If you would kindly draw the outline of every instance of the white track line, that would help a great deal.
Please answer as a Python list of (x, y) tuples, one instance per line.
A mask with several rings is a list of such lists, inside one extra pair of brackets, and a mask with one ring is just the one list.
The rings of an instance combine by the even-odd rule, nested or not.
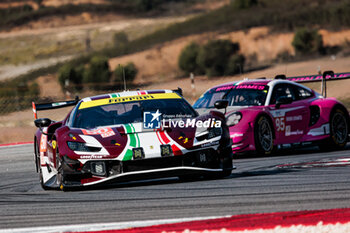
[(4, 144), (0, 144), (0, 149), (3, 148), (12, 147), (16, 147), (29, 145), (33, 145), (35, 143), (33, 142), (27, 142), (23, 143), (14, 143)]
[(106, 223), (86, 224), (72, 225), (52, 226), (40, 227), (18, 228), (4, 229), (0, 229), (0, 233), (44, 233), (65, 232), (77, 232), (94, 231), (111, 230), (115, 230), (131, 228), (140, 227), (144, 227), (163, 224), (177, 223), (184, 222), (200, 220), (216, 219), (217, 218), (232, 217), (230, 216), (213, 216), (211, 217), (196, 217), (190, 218), (170, 219), (156, 220), (134, 221), (124, 222)]

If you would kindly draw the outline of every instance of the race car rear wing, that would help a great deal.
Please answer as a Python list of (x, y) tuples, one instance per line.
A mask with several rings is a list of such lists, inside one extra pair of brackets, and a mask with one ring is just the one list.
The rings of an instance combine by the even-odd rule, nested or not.
[(33, 101), (32, 103), (32, 107), (35, 119), (39, 119), (37, 117), (37, 111), (48, 110), (60, 108), (72, 106), (75, 106), (79, 101), (80, 100), (78, 96), (76, 96), (75, 100), (64, 101), (47, 103), (37, 104), (36, 105)]
[(350, 73), (340, 73), (334, 74), (334, 72), (332, 71), (326, 71), (321, 75), (317, 75), (303, 76), (291, 77), (287, 77), (286, 80), (303, 83), (308, 82), (316, 82), (324, 80), (330, 81), (332, 80), (336, 80), (349, 79), (350, 77)]
[(174, 92), (180, 95), (181, 96), (183, 96), (183, 91), (179, 86), (177, 89), (171, 90)]
[(346, 79), (350, 79), (350, 73), (336, 73), (336, 74), (332, 71), (326, 71), (321, 75), (312, 75), (302, 76), (290, 77), (286, 77), (283, 75), (278, 75), (274, 78), (277, 79), (283, 79), (295, 82), (302, 83), (318, 82), (322, 81), (321, 86), (322, 94), (325, 98), (327, 95), (326, 81), (333, 81)]

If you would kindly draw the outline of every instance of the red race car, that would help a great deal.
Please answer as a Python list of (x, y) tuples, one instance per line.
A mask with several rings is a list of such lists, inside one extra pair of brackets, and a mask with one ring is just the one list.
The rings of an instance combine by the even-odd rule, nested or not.
[(161, 90), (151, 91), (132, 91), (103, 95), (63, 102), (43, 104), (33, 104), (35, 118), (38, 110), (51, 109), (70, 106), (75, 106), (65, 119), (57, 122), (46, 118), (35, 119), (35, 124), (38, 128), (34, 139), (35, 163), (40, 176), (40, 183), (44, 189), (59, 188), (64, 190), (77, 187), (89, 186), (113, 182), (153, 178), (178, 176), (180, 177), (204, 175), (227, 176), (231, 174), (232, 167), (232, 157), (231, 142), (224, 115), (216, 111), (212, 111), (207, 114), (199, 116), (189, 103), (177, 91)]
[[(284, 75), (279, 75), (273, 80), (262, 79), (248, 80), (223, 84), (212, 88), (205, 92), (196, 102), (193, 106), (198, 112), (204, 114), (216, 107), (224, 109), (230, 132), (230, 136), (233, 142), (232, 149), (234, 153), (240, 153), (252, 151), (262, 154), (269, 154), (273, 152), (274, 148), (294, 146), (313, 143), (317, 143), (321, 149), (327, 150), (344, 148), (348, 141), (349, 127), (349, 114), (345, 106), (340, 102), (334, 98), (326, 98), (326, 80), (336, 80), (350, 78), (350, 73), (335, 74), (329, 70), (322, 75), (317, 75), (286, 78)], [(313, 82), (316, 81), (322, 81), (323, 91), (323, 95), (319, 94), (313, 90), (298, 83), (299, 82)]]

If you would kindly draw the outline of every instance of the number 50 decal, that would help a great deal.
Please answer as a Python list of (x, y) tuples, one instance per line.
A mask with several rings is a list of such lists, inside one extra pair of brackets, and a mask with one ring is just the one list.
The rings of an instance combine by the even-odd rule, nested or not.
[(286, 130), (285, 129), (285, 118), (283, 117), (277, 117), (276, 119), (275, 117), (275, 121), (276, 127), (278, 132)]

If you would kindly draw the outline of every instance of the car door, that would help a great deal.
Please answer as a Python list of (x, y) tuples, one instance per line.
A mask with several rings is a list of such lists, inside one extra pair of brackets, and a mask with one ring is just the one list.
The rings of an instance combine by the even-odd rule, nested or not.
[[(286, 83), (282, 83), (274, 86), (272, 91), (272, 95), (270, 100), (271, 114), (274, 119), (275, 133), (276, 137), (275, 144), (285, 144), (296, 143), (300, 141), (304, 133), (306, 132), (309, 120), (309, 109), (305, 101), (299, 99), (295, 91), (294, 85)], [(288, 104), (283, 104), (278, 107), (276, 105), (277, 100), (282, 97), (291, 98), (292, 102)]]

